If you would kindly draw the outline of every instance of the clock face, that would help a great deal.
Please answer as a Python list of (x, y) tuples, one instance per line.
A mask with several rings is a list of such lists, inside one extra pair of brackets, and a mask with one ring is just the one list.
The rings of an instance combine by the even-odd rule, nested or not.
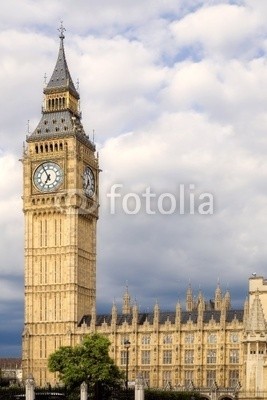
[(95, 191), (95, 180), (94, 175), (92, 169), (88, 166), (87, 166), (84, 171), (83, 176), (83, 188), (86, 196), (91, 197), (92, 197)]
[(50, 192), (54, 191), (59, 187), (63, 180), (63, 172), (60, 166), (54, 162), (48, 161), (49, 162), (44, 162), (38, 166), (34, 172), (33, 179), (34, 183), (38, 190), (45, 192)]

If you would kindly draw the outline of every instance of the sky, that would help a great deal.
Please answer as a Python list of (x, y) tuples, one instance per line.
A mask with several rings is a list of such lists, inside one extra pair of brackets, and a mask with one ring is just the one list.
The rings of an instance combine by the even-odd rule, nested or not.
[(97, 237), (97, 312), (109, 312), (114, 301), (120, 310), (122, 296), (126, 287), (141, 311), (152, 311), (156, 301), (162, 310), (173, 310), (178, 299), (184, 304), (185, 291), (190, 283), (196, 296), (201, 289), (207, 301), (213, 297), (218, 282), (223, 292), (230, 290), (233, 308), (242, 308), (248, 289), (248, 279), (254, 272), (266, 278), (267, 248), (267, 157), (267, 0), (75, 0), (11, 0), (1, 5), (0, 24), (0, 82), (1, 86), (0, 161), (0, 356), (20, 356), (23, 325), (23, 243), (22, 172), (21, 158), (26, 135), (34, 130), (40, 119), (45, 74), (50, 78), (56, 61), (59, 47), (58, 28), (62, 19), (65, 29), (65, 51), (73, 82), (79, 82), (83, 126), (91, 138), (95, 140), (102, 170), (100, 184), (100, 214)]

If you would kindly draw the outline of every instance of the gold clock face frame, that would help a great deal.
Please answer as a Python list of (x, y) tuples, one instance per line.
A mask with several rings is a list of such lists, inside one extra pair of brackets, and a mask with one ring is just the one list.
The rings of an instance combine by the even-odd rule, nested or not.
[(95, 179), (94, 174), (92, 170), (89, 166), (86, 166), (83, 175), (83, 186), (84, 192), (87, 197), (93, 197), (93, 196), (95, 192)]
[(39, 191), (44, 192), (54, 192), (59, 188), (63, 181), (64, 174), (62, 169), (57, 163), (50, 161), (45, 161), (40, 164), (35, 170), (33, 174), (33, 181), (35, 186)]

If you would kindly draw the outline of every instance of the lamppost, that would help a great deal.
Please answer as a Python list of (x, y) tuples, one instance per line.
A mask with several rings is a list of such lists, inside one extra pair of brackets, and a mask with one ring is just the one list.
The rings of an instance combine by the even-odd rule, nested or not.
[(127, 390), (128, 388), (128, 376), (129, 360), (129, 349), (131, 344), (129, 340), (125, 340), (124, 343), (124, 345), (126, 349), (126, 377), (125, 386)]

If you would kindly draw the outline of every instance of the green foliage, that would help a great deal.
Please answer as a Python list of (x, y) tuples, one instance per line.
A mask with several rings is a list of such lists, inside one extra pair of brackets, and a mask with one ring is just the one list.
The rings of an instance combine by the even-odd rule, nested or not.
[(123, 375), (110, 357), (108, 351), (110, 344), (109, 340), (105, 337), (99, 334), (94, 334), (86, 336), (81, 344), (74, 347), (65, 346), (60, 348), (49, 356), (48, 365), (50, 372), (59, 372), (59, 379), (64, 383), (67, 388), (74, 388), (80, 385), (85, 380), (90, 386), (94, 386), (97, 382), (101, 382), (109, 386), (109, 385), (113, 387), (120, 384), (123, 377)]

